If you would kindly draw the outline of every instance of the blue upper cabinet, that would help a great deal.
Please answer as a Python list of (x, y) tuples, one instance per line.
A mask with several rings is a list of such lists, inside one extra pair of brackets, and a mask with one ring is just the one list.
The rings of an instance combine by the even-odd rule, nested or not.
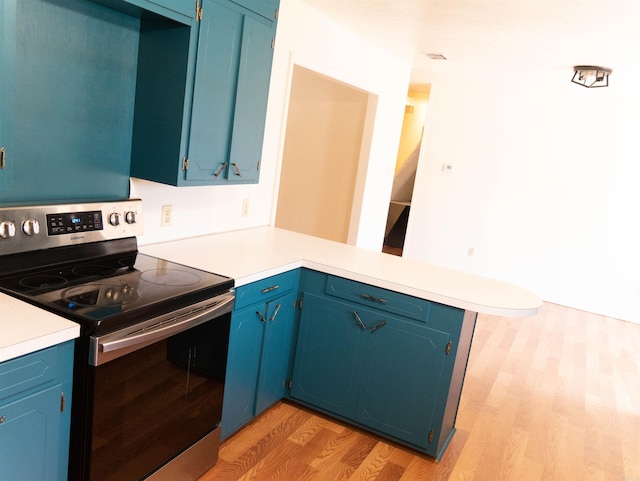
[(199, 4), (199, 0), (90, 0), (92, 1), (137, 18), (149, 17), (157, 14), (158, 18), (167, 19), (185, 24), (190, 26), (192, 20), (196, 18)]
[(6, 1), (0, 5), (0, 29), (2, 33), (0, 37), (0, 197), (12, 187), (13, 169), (13, 162), (10, 158), (14, 152), (13, 143), (13, 123), (7, 112), (13, 112), (13, 108), (15, 69), (16, 37), (16, 2)]
[(279, 0), (231, 0), (235, 3), (244, 7), (269, 19), (276, 19), (279, 5)]
[(207, 183), (257, 183), (262, 149), (272, 55), (273, 25), (259, 17), (253, 16), (231, 3), (224, 4), (209, 0), (204, 0), (198, 50), (193, 105), (193, 111), (186, 180)]
[(123, 198), (129, 195), (129, 166), (137, 52), (138, 48), (137, 20), (86, 0), (36, 1), (3, 0), (0, 4), (0, 137), (4, 166), (0, 165), (0, 202), (28, 202), (45, 200)]
[[(258, 182), (276, 23), (274, 19), (267, 19), (231, 2), (224, 0), (201, 0), (201, 13), (191, 28), (182, 33), (171, 32), (166, 29), (141, 29), (140, 57), (134, 127), (131, 176), (178, 186), (238, 183), (254, 183)], [(172, 35), (183, 37), (179, 43), (167, 39)], [(188, 51), (183, 48), (186, 41), (189, 45)], [(171, 58), (167, 62), (167, 49)]]
[[(197, 0), (127, 0), (128, 2), (136, 4), (148, 10), (155, 11), (164, 15), (173, 17), (168, 11), (191, 19), (195, 18), (197, 9)], [(162, 9), (154, 9), (153, 4), (161, 8)], [(175, 19), (179, 19), (179, 17), (174, 17)]]

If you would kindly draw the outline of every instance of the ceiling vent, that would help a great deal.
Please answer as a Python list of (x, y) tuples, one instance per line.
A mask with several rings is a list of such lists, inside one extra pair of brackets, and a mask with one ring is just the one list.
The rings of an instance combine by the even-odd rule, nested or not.
[(447, 59), (445, 55), (440, 53), (427, 53), (426, 56), (433, 60), (445, 60)]

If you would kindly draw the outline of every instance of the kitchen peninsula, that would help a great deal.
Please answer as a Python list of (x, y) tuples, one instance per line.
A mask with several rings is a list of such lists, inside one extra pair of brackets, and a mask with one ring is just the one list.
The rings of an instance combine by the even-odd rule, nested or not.
[(538, 297), (525, 290), (506, 283), (271, 227), (260, 227), (140, 247), (147, 254), (233, 277), (236, 285), (236, 304), (232, 315), (225, 399), (222, 424), (223, 439), (233, 434), (281, 398), (290, 399), (439, 459), (444, 453), (455, 431), (455, 424), (477, 313), (511, 317), (535, 315), (543, 302)]
[[(232, 399), (223, 412), (223, 437), (228, 437), (280, 398), (289, 398), (337, 418), (389, 438), (439, 459), (455, 432), (455, 420), (477, 313), (514, 317), (535, 315), (543, 302), (532, 293), (506, 283), (271, 227), (260, 227), (140, 246), (140, 252), (235, 278), (236, 300), (232, 321), (225, 399)], [(13, 298), (0, 294), (6, 321), (1, 321), (0, 360), (6, 361), (70, 341), (79, 335), (77, 324)]]

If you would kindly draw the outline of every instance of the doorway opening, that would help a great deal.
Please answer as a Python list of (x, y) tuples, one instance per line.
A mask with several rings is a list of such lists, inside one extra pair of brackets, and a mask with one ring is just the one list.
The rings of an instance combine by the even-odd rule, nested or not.
[(295, 64), (293, 70), (275, 222), (275, 226), (294, 231), (344, 243), (353, 238), (353, 217), (358, 215), (359, 204), (357, 188), (368, 112), (371, 104), (369, 93)]
[(402, 256), (403, 249), (411, 205), (417, 167), (423, 136), (431, 85), (425, 85), (412, 85), (408, 92), (400, 142), (398, 152), (392, 190), (382, 251), (394, 255)]

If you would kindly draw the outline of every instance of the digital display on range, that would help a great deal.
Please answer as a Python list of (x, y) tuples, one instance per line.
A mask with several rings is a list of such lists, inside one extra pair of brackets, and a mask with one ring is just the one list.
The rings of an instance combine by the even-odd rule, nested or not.
[(101, 230), (103, 229), (102, 216), (102, 211), (92, 211), (88, 212), (82, 212), (55, 214), (46, 214), (48, 235), (58, 235)]

